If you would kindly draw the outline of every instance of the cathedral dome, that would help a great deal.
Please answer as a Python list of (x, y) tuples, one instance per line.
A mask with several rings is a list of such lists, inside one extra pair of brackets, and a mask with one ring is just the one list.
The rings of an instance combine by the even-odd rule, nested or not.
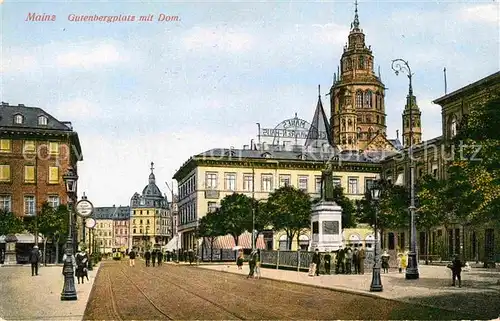
[(148, 185), (145, 186), (142, 192), (142, 196), (145, 197), (152, 198), (163, 198), (162, 194), (155, 182), (155, 176), (153, 172), (154, 168), (153, 167), (154, 163), (152, 161), (151, 166), (151, 172), (149, 176), (149, 181)]

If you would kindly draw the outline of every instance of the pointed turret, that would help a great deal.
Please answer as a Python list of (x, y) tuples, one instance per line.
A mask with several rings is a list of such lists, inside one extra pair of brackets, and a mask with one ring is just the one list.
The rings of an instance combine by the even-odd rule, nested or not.
[(316, 109), (309, 130), (305, 144), (306, 148), (310, 146), (317, 148), (322, 147), (326, 142), (333, 147), (333, 142), (331, 138), (331, 130), (330, 125), (322, 104), (321, 97), (320, 89), (320, 85), (318, 85), (318, 100)]

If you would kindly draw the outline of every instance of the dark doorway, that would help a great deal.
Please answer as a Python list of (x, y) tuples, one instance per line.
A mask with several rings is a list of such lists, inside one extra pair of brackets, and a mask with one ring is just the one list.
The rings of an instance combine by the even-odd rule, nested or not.
[(388, 235), (388, 249), (390, 250), (394, 250), (395, 248), (395, 236), (393, 232), (389, 232)]

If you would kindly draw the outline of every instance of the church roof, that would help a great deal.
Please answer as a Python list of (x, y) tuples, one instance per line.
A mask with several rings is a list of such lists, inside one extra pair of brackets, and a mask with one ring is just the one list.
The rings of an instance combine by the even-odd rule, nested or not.
[(163, 198), (163, 196), (160, 190), (156, 184), (155, 182), (154, 167), (153, 168), (154, 163), (152, 161), (151, 163), (151, 172), (149, 176), (149, 181), (148, 185), (145, 186), (142, 192), (142, 196), (146, 198)]
[(113, 205), (114, 206), (108, 207), (98, 207), (94, 208), (93, 217), (97, 220), (101, 219), (118, 220), (125, 220), (129, 219), (130, 215), (130, 207), (128, 206), (119, 206), (117, 207)]
[(331, 137), (331, 128), (327, 117), (322, 104), (320, 91), (320, 87), (318, 84), (318, 101), (311, 125), (306, 140), (305, 147), (313, 146), (311, 147), (321, 147), (325, 142), (333, 146), (333, 141)]

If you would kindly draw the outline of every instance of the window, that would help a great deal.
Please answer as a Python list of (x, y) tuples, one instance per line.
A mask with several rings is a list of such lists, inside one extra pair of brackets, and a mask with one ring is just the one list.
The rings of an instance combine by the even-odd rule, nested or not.
[(306, 176), (299, 176), (298, 179), (298, 187), (300, 190), (307, 191), (308, 189), (308, 177)]
[(24, 141), (23, 152), (35, 152), (36, 147), (35, 145), (35, 141)]
[(270, 174), (263, 174), (262, 177), (262, 191), (271, 191), (273, 187), (272, 180), (273, 180), (273, 176)]
[(23, 122), (23, 116), (19, 114), (18, 114), (14, 116), (14, 123), (17, 124), (22, 124)]
[(57, 167), (51, 167), (53, 166), (49, 167), (49, 184), (58, 184), (59, 182), (59, 168)]
[(59, 143), (55, 142), (49, 142), (49, 154), (52, 155), (58, 155), (59, 153)]
[(291, 179), (290, 175), (280, 175), (279, 182), (279, 187), (290, 186), (291, 184)]
[(321, 176), (316, 176), (315, 179), (315, 192), (317, 193), (321, 193)]
[(225, 188), (226, 190), (235, 191), (236, 189), (236, 174), (234, 173), (225, 173)]
[(374, 184), (375, 180), (374, 178), (366, 178), (365, 181), (365, 193), (370, 192)]
[(3, 182), (8, 182), (11, 180), (10, 165), (0, 165), (0, 181)]
[(57, 195), (52, 195), (48, 197), (48, 204), (53, 208), (57, 208), (60, 204), (59, 196)]
[(349, 177), (348, 182), (348, 194), (358, 194), (358, 178)]
[(243, 179), (243, 190), (246, 191), (252, 191), (254, 187), (253, 183), (253, 179), (254, 175), (252, 174), (244, 174)]
[(24, 167), (24, 182), (27, 183), (35, 183), (35, 166), (31, 165), (27, 165), (25, 166)]
[(217, 207), (217, 203), (215, 202), (208, 202), (208, 213), (212, 213), (216, 211)]
[(35, 198), (34, 196), (25, 196), (24, 199), (24, 209), (25, 215), (35, 215), (36, 211)]
[(0, 209), (5, 211), (6, 212), (10, 212), (11, 210), (11, 196), (9, 195), (0, 195)]
[(38, 119), (38, 125), (43, 125), (43, 126), (47, 125), (48, 121), (48, 118), (45, 116), (39, 116)]
[(356, 94), (356, 108), (362, 108), (363, 102), (363, 93), (360, 91), (359, 90)]
[(457, 118), (454, 116), (452, 116), (450, 123), (450, 135), (452, 139), (457, 133)]
[(369, 89), (365, 94), (365, 107), (368, 108), (372, 108), (372, 93)]
[(11, 150), (11, 140), (9, 139), (1, 139), (0, 142), (0, 152), (10, 152)]
[(341, 177), (334, 177), (333, 180), (333, 185), (336, 186), (341, 186)]
[(216, 189), (217, 187), (217, 173), (206, 173), (206, 178), (205, 187), (208, 189)]

